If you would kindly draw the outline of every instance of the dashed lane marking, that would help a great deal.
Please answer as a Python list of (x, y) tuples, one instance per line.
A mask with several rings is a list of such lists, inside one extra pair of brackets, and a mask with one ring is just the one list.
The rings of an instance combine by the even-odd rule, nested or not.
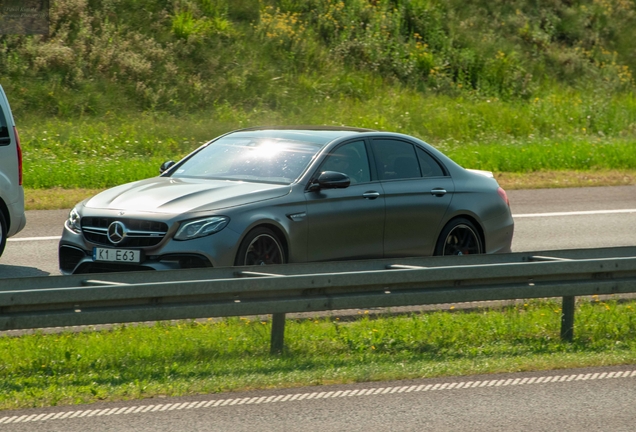
[(380, 395), (389, 395), (395, 393), (421, 392), (447, 390), (457, 390), (477, 388), (489, 388), (511, 386), (579, 381), (636, 377), (636, 369), (626, 371), (546, 376), (526, 378), (484, 380), (440, 383), (436, 384), (373, 388), (339, 391), (304, 393), (264, 396), (260, 397), (205, 400), (190, 402), (147, 405), (98, 409), (64, 411), (56, 413), (7, 416), (0, 418), (0, 425), (7, 424), (50, 421), (55, 420), (87, 417), (132, 414), (150, 412), (220, 407), (238, 405), (291, 402), (313, 399), (327, 399), (345, 397)]

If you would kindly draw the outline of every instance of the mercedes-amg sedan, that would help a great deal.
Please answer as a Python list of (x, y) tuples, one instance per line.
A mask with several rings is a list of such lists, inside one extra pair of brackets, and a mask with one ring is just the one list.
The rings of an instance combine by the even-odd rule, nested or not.
[(513, 233), (513, 222), (506, 194), (489, 172), (464, 169), (433, 147), (412, 136), (355, 128), (308, 127), (247, 128), (225, 134), (205, 144), (178, 162), (165, 162), (160, 176), (114, 187), (80, 203), (69, 213), (59, 245), (59, 266), (64, 274), (112, 271), (180, 269), (188, 268), (433, 255), (456, 255), (510, 252)]

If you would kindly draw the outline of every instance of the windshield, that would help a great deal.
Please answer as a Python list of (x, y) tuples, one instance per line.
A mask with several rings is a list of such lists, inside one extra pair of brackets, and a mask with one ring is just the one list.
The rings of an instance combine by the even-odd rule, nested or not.
[(239, 137), (224, 137), (210, 144), (185, 161), (172, 176), (177, 178), (188, 177), (211, 179), (240, 180), (258, 182), (289, 184), (296, 180), (302, 173), (322, 146), (321, 144), (284, 139), (257, 137), (259, 138)]

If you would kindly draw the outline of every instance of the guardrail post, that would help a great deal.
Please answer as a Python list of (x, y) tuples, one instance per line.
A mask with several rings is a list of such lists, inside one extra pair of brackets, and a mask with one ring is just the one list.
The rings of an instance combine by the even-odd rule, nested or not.
[(282, 353), (284, 346), (284, 331), (286, 318), (284, 313), (274, 313), (272, 316), (271, 341), (270, 354), (278, 354)]
[(575, 296), (564, 296), (562, 304), (561, 331), (561, 339), (564, 341), (571, 342), (573, 339), (574, 313), (575, 307)]

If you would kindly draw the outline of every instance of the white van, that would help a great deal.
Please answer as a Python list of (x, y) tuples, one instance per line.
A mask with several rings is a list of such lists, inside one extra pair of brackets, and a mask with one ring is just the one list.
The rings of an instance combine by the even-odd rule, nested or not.
[(22, 155), (19, 138), (10, 107), (2, 86), (0, 86), (0, 254), (1, 256), (6, 245), (7, 238), (16, 234), (24, 228), (26, 221), (24, 206), (24, 193), (22, 185)]

